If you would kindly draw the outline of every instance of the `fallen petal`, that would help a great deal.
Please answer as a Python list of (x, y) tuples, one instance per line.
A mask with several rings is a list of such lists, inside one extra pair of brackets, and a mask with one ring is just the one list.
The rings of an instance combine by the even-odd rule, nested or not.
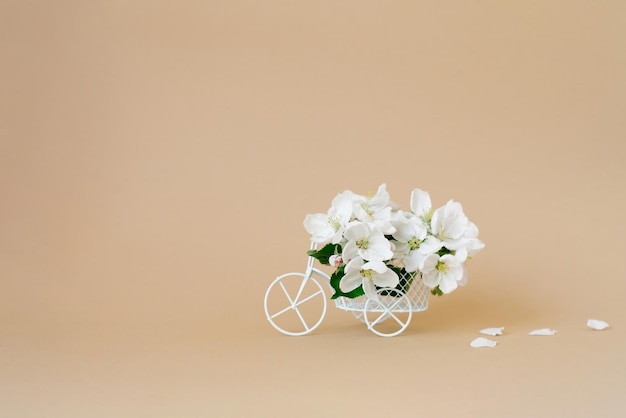
[(554, 335), (558, 332), (556, 330), (552, 330), (548, 328), (543, 328), (545, 329), (541, 329), (535, 330), (530, 332), (529, 335), (534, 335), (547, 336)]
[(604, 321), (592, 319), (588, 319), (587, 326), (595, 330), (603, 330), (609, 327), (608, 323)]
[(479, 333), (487, 335), (494, 336), (502, 335), (502, 330), (503, 332), (504, 327), (499, 327), (494, 328), (488, 328), (480, 330)]
[(479, 337), (475, 339), (470, 343), (470, 346), (475, 348), (486, 347), (495, 347), (497, 343), (497, 342), (483, 337)]

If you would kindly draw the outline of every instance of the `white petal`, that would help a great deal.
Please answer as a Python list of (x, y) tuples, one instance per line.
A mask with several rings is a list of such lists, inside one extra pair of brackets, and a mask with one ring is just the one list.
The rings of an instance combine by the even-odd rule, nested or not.
[(462, 273), (463, 266), (457, 257), (450, 254), (442, 255), (439, 261), (446, 264), (448, 271), (448, 275), (454, 276), (456, 280), (460, 280)]
[(353, 208), (353, 217), (360, 222), (371, 222), (372, 218), (369, 214), (364, 208), (361, 203), (361, 205), (355, 205)]
[(394, 258), (401, 258), (406, 255), (410, 253), (410, 248), (408, 244), (404, 242), (394, 241), (391, 242), (394, 247), (394, 254), (395, 252)]
[(314, 242), (321, 244), (325, 243), (330, 240), (334, 233), (334, 229), (329, 225), (328, 220), (328, 215), (319, 213), (317, 214), (307, 214), (303, 223), (303, 224), (307, 232), (312, 236), (311, 239)]
[(356, 257), (352, 259), (346, 264), (345, 271), (344, 269), (345, 273), (356, 271), (358, 271), (357, 272), (361, 270), (365, 262), (360, 257)]
[(365, 270), (372, 270), (378, 273), (383, 273), (387, 271), (388, 269), (384, 262), (380, 261), (369, 261), (364, 264), (361, 268)]
[(409, 212), (406, 218), (399, 222), (396, 222), (396, 226), (399, 230), (401, 228), (403, 229), (405, 241), (407, 241), (415, 237), (420, 240), (424, 240), (427, 235), (427, 227), (425, 223), (419, 218), (413, 214)]
[(404, 218), (400, 218), (393, 221), (393, 224), (396, 229), (396, 231), (392, 234), (395, 239), (402, 242), (408, 242), (414, 235), (414, 229), (408, 219)]
[(417, 188), (412, 191), (410, 204), (411, 210), (415, 215), (421, 216), (428, 212), (431, 208), (431, 200), (428, 192), (420, 190), (421, 189)]
[(468, 238), (477, 238), (479, 233), (478, 228), (473, 222), (469, 221), (465, 232), (464, 236)]
[(374, 219), (374, 224), (378, 230), (379, 229), (384, 235), (391, 235), (395, 233), (396, 229), (393, 225), (391, 221), (387, 219)]
[(463, 273), (462, 277), (459, 281), (458, 284), (461, 286), (466, 286), (468, 279), (467, 267), (466, 269), (464, 265), (463, 269)]
[(497, 342), (483, 337), (479, 337), (475, 339), (470, 343), (470, 346), (475, 348), (486, 347), (495, 347), (497, 343)]
[(332, 207), (335, 208), (336, 213), (340, 218), (343, 224), (348, 222), (352, 214), (352, 209), (353, 205), (352, 200), (352, 196), (348, 193), (344, 192), (336, 196), (333, 200), (331, 204)]
[(372, 210), (377, 211), (382, 209), (388, 205), (390, 197), (389, 193), (386, 190), (386, 184), (384, 183), (379, 186), (379, 187), (375, 195), (367, 202), (369, 206)]
[(339, 284), (340, 289), (344, 292), (347, 293), (359, 287), (363, 282), (363, 278), (359, 271), (352, 271), (343, 276)]
[(363, 251), (362, 252), (362, 256), (367, 260), (373, 260), (382, 261), (391, 259), (393, 257), (393, 253), (390, 242), (381, 234), (380, 236), (374, 235), (369, 238), (369, 248)]
[(592, 319), (588, 319), (587, 326), (595, 330), (603, 330), (609, 327), (608, 323), (604, 321)]
[(425, 255), (434, 253), (438, 251), (443, 247), (443, 243), (434, 236), (428, 236), (425, 241), (421, 243), (418, 249), (421, 253)]
[(440, 278), (439, 288), (444, 294), (448, 294), (452, 292), (457, 289), (458, 285), (457, 281), (454, 277), (447, 275), (441, 275)]
[(431, 270), (431, 271), (424, 273), (423, 272), (422, 279), (424, 284), (428, 287), (432, 289), (439, 285), (439, 274), (437, 270)]
[(391, 269), (386, 269), (388, 270), (381, 274), (374, 275), (373, 280), (376, 285), (380, 287), (386, 287), (395, 288), (399, 282), (399, 278), (397, 274)]
[(407, 255), (404, 261), (405, 265), (405, 269), (409, 272), (413, 272), (419, 269), (425, 257), (425, 256), (417, 251), (410, 251)]
[(433, 215), (431, 223), (433, 234), (438, 236), (441, 239), (457, 239), (461, 237), (467, 228), (468, 221), (467, 217), (463, 214), (462, 206), (457, 202), (450, 200), (446, 205), (436, 210)]
[(460, 263), (464, 263), (467, 259), (468, 255), (467, 249), (465, 248), (461, 248), (455, 251), (455, 256)]
[(558, 331), (547, 328), (542, 328), (544, 329), (539, 329), (531, 331), (528, 335), (547, 336), (555, 335), (557, 332)]
[(350, 222), (346, 227), (344, 235), (346, 239), (351, 240), (357, 240), (369, 236), (370, 232), (369, 228), (365, 223), (359, 222)]
[(485, 248), (485, 244), (483, 242), (476, 238), (471, 238), (466, 245), (467, 250), (468, 252), (468, 256), (472, 257), (473, 256), (479, 251)]
[(436, 266), (439, 261), (439, 256), (436, 254), (430, 254), (424, 258), (422, 264), (421, 269), (423, 273), (428, 273), (434, 270)]
[(457, 250), (468, 245), (470, 238), (461, 237), (460, 238), (454, 239), (449, 239), (444, 242), (444, 244), (448, 249), (453, 250)]
[(364, 280), (363, 283), (363, 289), (366, 296), (370, 299), (375, 300), (379, 300), (375, 285), (374, 284), (371, 280)]
[(480, 330), (479, 332), (482, 334), (493, 336), (494, 336), (502, 335), (502, 330), (503, 332), (504, 327), (497, 327), (495, 328), (488, 328)]
[(338, 244), (342, 242), (344, 229), (340, 227), (340, 229), (334, 233), (334, 234), (331, 239), (331, 243), (334, 244)]
[(358, 257), (358, 249), (356, 245), (355, 241), (350, 241), (346, 243), (346, 244), (343, 248), (342, 253), (342, 257), (344, 261), (344, 262), (348, 262)]
[(453, 219), (447, 219), (445, 224), (445, 228), (446, 236), (453, 240), (461, 238), (466, 229), (467, 223), (467, 218), (464, 216), (459, 216)]

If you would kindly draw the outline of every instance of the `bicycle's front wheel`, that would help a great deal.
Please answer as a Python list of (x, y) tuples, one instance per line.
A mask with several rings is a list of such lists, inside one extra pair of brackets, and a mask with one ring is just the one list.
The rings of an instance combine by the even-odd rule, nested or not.
[(312, 276), (307, 277), (304, 273), (288, 273), (278, 277), (270, 284), (265, 295), (264, 306), (266, 317), (272, 326), (280, 332), (287, 335), (298, 336), (309, 334), (320, 325), (325, 315), (327, 307), (326, 295), (320, 283)]

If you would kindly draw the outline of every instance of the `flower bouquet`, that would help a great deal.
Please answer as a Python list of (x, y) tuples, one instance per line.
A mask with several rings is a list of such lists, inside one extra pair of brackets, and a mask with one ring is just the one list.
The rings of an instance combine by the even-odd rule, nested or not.
[(394, 289), (398, 289), (398, 294), (404, 294), (416, 278), (435, 295), (448, 294), (467, 282), (466, 262), (485, 246), (478, 238), (478, 227), (467, 219), (460, 203), (451, 200), (441, 207), (433, 210), (429, 193), (416, 188), (411, 192), (410, 211), (404, 211), (391, 201), (385, 184), (381, 184), (374, 195), (369, 197), (345, 191), (335, 196), (327, 213), (308, 214), (303, 223), (315, 246), (307, 254), (321, 263), (335, 268), (329, 280), (334, 293), (331, 298), (357, 298), (364, 295), (370, 300), (378, 300), (379, 295), (394, 296)]

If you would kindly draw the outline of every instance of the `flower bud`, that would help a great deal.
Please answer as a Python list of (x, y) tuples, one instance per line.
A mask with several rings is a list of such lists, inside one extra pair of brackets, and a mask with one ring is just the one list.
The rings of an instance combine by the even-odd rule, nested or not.
[(344, 264), (341, 255), (331, 255), (329, 258), (329, 264), (335, 267), (339, 267), (343, 265)]

